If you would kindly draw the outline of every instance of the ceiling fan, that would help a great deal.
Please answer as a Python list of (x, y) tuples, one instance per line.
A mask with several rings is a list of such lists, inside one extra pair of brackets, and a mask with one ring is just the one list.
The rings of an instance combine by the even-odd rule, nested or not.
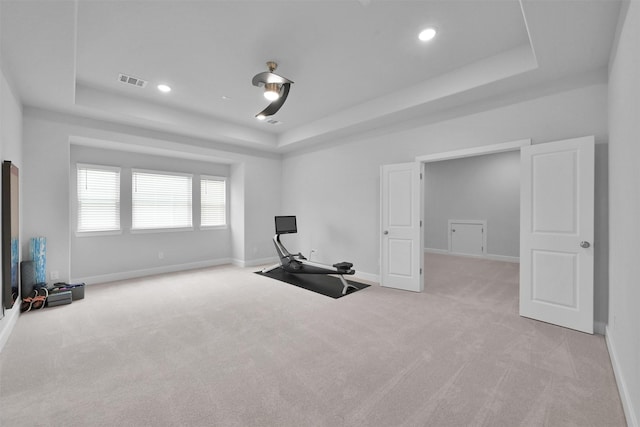
[(274, 73), (277, 67), (277, 63), (273, 61), (270, 61), (266, 63), (269, 71), (262, 72), (255, 75), (252, 80), (252, 84), (255, 86), (260, 87), (264, 86), (264, 97), (272, 102), (262, 111), (255, 116), (257, 119), (263, 120), (268, 116), (275, 114), (283, 105), (288, 95), (291, 85), (295, 82)]

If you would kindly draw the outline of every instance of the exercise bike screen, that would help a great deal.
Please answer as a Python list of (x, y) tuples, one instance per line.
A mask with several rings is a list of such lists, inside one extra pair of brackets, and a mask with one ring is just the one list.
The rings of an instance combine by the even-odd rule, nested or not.
[(296, 216), (275, 216), (275, 224), (276, 234), (282, 234), (297, 233)]

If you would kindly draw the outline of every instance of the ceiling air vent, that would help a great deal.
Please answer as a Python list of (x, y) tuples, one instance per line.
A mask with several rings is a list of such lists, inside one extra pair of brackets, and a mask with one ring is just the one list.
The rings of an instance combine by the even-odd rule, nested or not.
[(268, 119), (270, 120), (265, 120), (265, 123), (267, 123), (271, 125), (279, 125), (283, 122), (273, 119)]
[(120, 73), (118, 79), (120, 82), (143, 88), (147, 85), (147, 81), (143, 80), (139, 78), (128, 75), (127, 75)]

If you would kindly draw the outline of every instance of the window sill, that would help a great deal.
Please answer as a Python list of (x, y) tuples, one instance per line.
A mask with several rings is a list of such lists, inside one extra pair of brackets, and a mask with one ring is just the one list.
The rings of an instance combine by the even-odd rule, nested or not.
[(201, 226), (200, 225), (199, 230), (205, 231), (212, 230), (224, 230), (228, 229), (228, 225), (221, 225), (219, 226)]
[(130, 229), (131, 234), (142, 234), (155, 233), (178, 232), (190, 232), (194, 231), (194, 227), (183, 227), (179, 228), (164, 228), (142, 229)]
[(105, 236), (120, 235), (122, 234), (122, 230), (109, 230), (107, 231), (90, 231), (84, 232), (76, 231), (75, 234), (76, 237), (92, 237)]

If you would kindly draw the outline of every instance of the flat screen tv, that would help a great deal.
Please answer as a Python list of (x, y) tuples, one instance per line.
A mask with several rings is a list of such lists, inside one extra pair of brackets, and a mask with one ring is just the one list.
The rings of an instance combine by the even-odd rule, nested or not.
[(296, 216), (275, 216), (275, 224), (276, 234), (282, 234), (297, 233)]

